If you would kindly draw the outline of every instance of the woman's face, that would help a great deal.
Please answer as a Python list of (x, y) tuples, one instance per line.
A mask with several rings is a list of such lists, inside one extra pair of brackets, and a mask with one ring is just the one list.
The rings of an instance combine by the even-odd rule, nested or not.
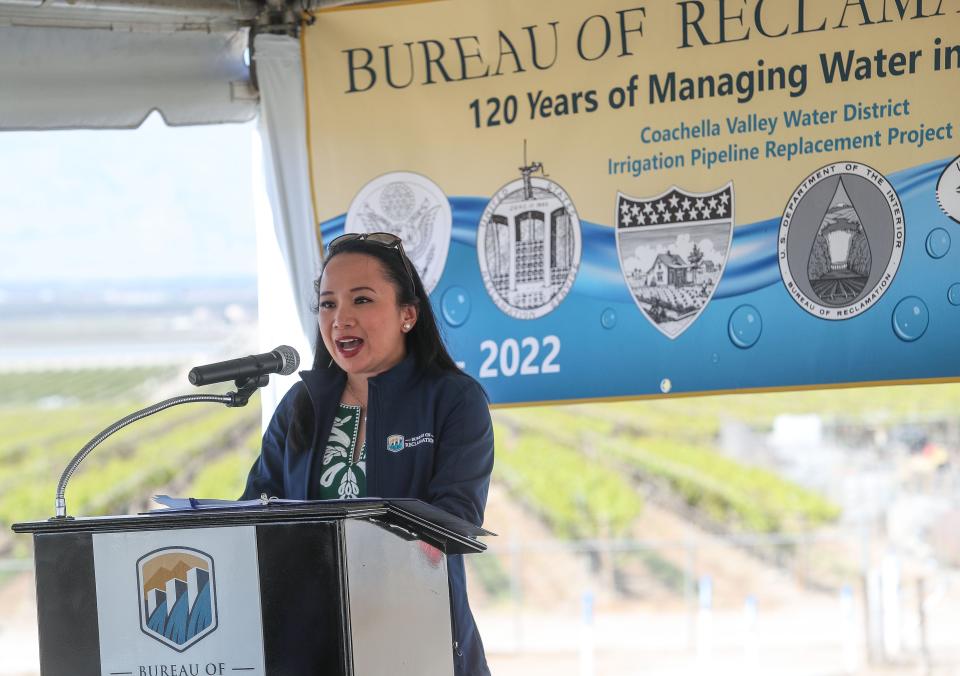
[(390, 369), (406, 356), (404, 324), (412, 328), (417, 318), (416, 307), (408, 305), (398, 305), (396, 289), (387, 276), (381, 263), (374, 257), (358, 253), (343, 253), (332, 258), (323, 271), (318, 298), (319, 304), (318, 321), (323, 343), (337, 364), (349, 374), (370, 377)]

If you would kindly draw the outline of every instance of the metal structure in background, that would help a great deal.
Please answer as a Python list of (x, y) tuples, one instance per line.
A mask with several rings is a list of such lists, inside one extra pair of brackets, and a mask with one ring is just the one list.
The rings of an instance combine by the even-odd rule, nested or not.
[[(468, 577), (488, 592), (472, 601), (489, 653), (552, 655), (579, 653), (580, 660), (604, 665), (580, 674), (633, 673), (610, 666), (640, 660), (650, 672), (694, 673), (698, 664), (742, 669), (748, 673), (817, 673), (858, 674), (878, 668), (894, 673), (952, 673), (960, 659), (953, 633), (960, 596), (960, 576), (947, 566), (908, 571), (911, 554), (883, 548), (867, 531), (855, 529), (794, 536), (755, 535), (721, 543), (703, 539), (682, 540), (558, 541), (509, 540), (468, 561)], [(855, 551), (864, 546), (875, 551), (865, 568), (823, 566), (841, 547)], [(739, 549), (750, 562), (750, 573), (718, 564), (718, 558)], [(756, 559), (758, 549), (781, 556)], [(747, 575), (754, 575), (750, 584), (738, 584)]]
[(173, 31), (190, 30), (214, 31), (256, 27), (260, 32), (297, 32), (301, 13), (332, 7), (365, 4), (379, 0), (0, 0), (0, 25), (127, 29), (138, 26), (154, 26)]
[(261, 0), (131, 0), (0, 0), (0, 24), (28, 27), (102, 28), (125, 29), (138, 26), (165, 26), (169, 31), (190, 30), (217, 31), (252, 25), (265, 3)]
[(122, 32), (177, 33), (193, 32), (220, 33), (246, 32), (246, 43), (249, 47), (250, 85), (254, 91), (258, 91), (256, 61), (252, 59), (256, 36), (262, 34), (297, 36), (305, 16), (313, 11), (336, 6), (367, 4), (376, 0), (0, 0), (0, 27), (32, 29), (40, 28), (97, 29)]

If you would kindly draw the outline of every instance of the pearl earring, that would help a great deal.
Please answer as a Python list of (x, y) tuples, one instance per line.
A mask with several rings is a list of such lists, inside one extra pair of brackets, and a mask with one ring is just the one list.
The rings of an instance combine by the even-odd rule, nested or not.
[(412, 326), (408, 323), (404, 323), (402, 328), (403, 328), (404, 331), (409, 331), (411, 327)]

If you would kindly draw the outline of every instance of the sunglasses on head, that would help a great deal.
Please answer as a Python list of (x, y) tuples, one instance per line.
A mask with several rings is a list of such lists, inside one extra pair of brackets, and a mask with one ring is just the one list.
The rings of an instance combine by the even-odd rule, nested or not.
[(333, 239), (327, 246), (328, 255), (334, 253), (339, 247), (350, 242), (364, 241), (387, 248), (397, 250), (412, 287), (415, 289), (414, 279), (408, 258), (404, 250), (401, 238), (391, 233), (383, 232), (375, 232), (373, 233), (347, 233)]

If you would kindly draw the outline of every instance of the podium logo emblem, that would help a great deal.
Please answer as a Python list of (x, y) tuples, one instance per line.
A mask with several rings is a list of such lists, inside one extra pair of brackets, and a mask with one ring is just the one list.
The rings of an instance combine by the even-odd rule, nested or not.
[(212, 557), (200, 550), (184, 547), (167, 547), (150, 552), (137, 561), (138, 590), (141, 628), (145, 634), (178, 652), (185, 651), (217, 628), (217, 611), (215, 587), (214, 564)]

